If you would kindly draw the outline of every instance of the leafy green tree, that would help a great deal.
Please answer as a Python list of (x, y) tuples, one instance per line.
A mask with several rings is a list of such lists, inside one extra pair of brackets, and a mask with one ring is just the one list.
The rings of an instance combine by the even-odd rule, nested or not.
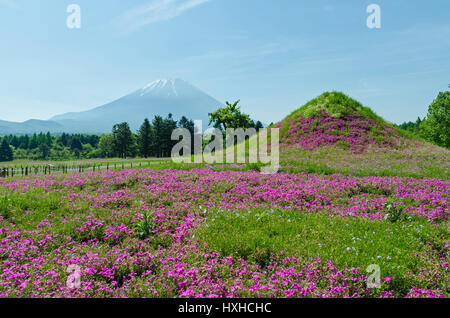
[(83, 151), (83, 156), (86, 158), (90, 158), (95, 157), (95, 150), (93, 146), (89, 143), (85, 143), (87, 144), (83, 144), (83, 148), (82, 153)]
[(188, 129), (192, 136), (194, 133), (195, 125), (193, 120), (190, 120), (184, 116), (182, 116), (178, 123), (178, 127)]
[(120, 158), (124, 158), (131, 155), (132, 156), (135, 149), (134, 144), (134, 140), (133, 135), (127, 122), (124, 122), (119, 124), (114, 125), (113, 129), (114, 143), (114, 148), (115, 152)]
[(145, 158), (151, 157), (152, 153), (152, 148), (154, 141), (154, 135), (152, 127), (148, 119), (146, 118), (140, 128), (138, 134), (138, 148), (139, 154)]
[(178, 122), (173, 119), (172, 114), (170, 114), (164, 119), (163, 124), (163, 129), (161, 143), (162, 156), (165, 157), (170, 157), (172, 148), (177, 143), (171, 139), (172, 133), (177, 127), (177, 123)]
[(67, 146), (69, 145), (68, 136), (66, 133), (63, 133), (62, 135), (58, 137), (58, 143), (62, 144), (63, 146)]
[(7, 141), (6, 138), (3, 138), (3, 140), (0, 146), (0, 162), (12, 161), (13, 159), (13, 151), (10, 145)]
[(32, 136), (29, 142), (29, 146), (28, 149), (34, 149), (38, 147), (39, 146), (38, 139), (37, 135), (36, 134), (32, 134), (34, 135)]
[(51, 132), (47, 132), (47, 134), (45, 136), (45, 143), (49, 146), (53, 145), (52, 144), (53, 139), (50, 133)]
[(153, 154), (157, 157), (163, 157), (163, 145), (162, 145), (164, 137), (164, 119), (160, 116), (155, 116), (152, 122), (152, 124), (154, 131), (154, 142), (152, 147), (153, 149)]
[(51, 150), (50, 146), (45, 143), (43, 143), (38, 146), (39, 151), (39, 158), (44, 160), (46, 159), (50, 156)]
[(213, 124), (217, 128), (225, 130), (229, 128), (241, 128), (246, 129), (252, 126), (252, 121), (249, 115), (241, 112), (239, 105), (240, 99), (232, 104), (227, 101), (226, 103), (226, 107), (220, 108), (215, 112), (209, 114), (210, 120), (209, 125)]
[(83, 146), (79, 138), (77, 137), (75, 137), (71, 139), (70, 146), (71, 150), (75, 152), (81, 152), (83, 150)]
[(190, 120), (184, 116), (179, 120), (178, 125), (179, 126), (177, 127), (186, 129), (190, 132), (191, 138), (191, 154), (194, 154), (195, 150), (194, 146), (195, 138), (194, 140), (195, 130), (195, 124), (193, 120)]
[(255, 125), (255, 129), (258, 131), (264, 128), (263, 123), (262, 125), (261, 121), (257, 121)]
[(157, 157), (166, 157), (170, 156), (172, 148), (177, 142), (171, 140), (172, 133), (177, 127), (177, 122), (173, 118), (171, 113), (164, 119), (160, 116), (155, 116), (152, 122), (153, 132), (154, 130), (154, 138), (153, 149), (152, 153)]
[(18, 148), (20, 144), (20, 141), (18, 137), (14, 135), (15, 136), (10, 136), (10, 145), (16, 148)]
[(101, 153), (104, 157), (114, 157), (115, 153), (114, 146), (114, 137), (112, 134), (108, 134), (101, 137), (99, 142), (98, 147)]
[(28, 135), (24, 135), (24, 136), (19, 137), (20, 142), (19, 144), (19, 148), (23, 149), (27, 149), (29, 148), (30, 140), (29, 136)]
[(397, 126), (400, 128), (404, 130), (409, 131), (415, 133), (419, 133), (420, 128), (422, 123), (422, 120), (419, 116), (418, 119), (417, 118), (416, 122), (405, 122)]
[(41, 134), (40, 132), (37, 136), (38, 146), (39, 146), (44, 143), (47, 143), (47, 138), (46, 134), (45, 134), (41, 132)]
[(438, 145), (443, 147), (450, 148), (450, 90), (445, 92), (440, 92), (437, 97), (429, 107), (427, 116), (421, 126), (422, 134), (426, 139)]

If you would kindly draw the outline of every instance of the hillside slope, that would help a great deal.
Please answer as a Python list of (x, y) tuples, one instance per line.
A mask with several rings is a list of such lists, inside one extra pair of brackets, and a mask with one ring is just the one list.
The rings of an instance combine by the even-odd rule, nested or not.
[(364, 107), (360, 103), (340, 92), (326, 92), (292, 113), (281, 122), (276, 125), (280, 130), (281, 144), (285, 146), (301, 147), (306, 150), (313, 150), (322, 146), (335, 145), (345, 150), (351, 150), (358, 153), (364, 152), (370, 144), (381, 147), (396, 148), (402, 147), (406, 141), (401, 131), (378, 116), (369, 107)]
[(426, 177), (449, 179), (450, 175), (450, 151), (419, 139), (387, 122), (376, 114), (369, 108), (340, 92), (326, 92), (293, 112), (279, 123), (273, 126), (280, 128), (280, 161), (284, 171), (329, 174), (337, 173), (347, 175), (372, 176), (408, 176), (421, 178)]

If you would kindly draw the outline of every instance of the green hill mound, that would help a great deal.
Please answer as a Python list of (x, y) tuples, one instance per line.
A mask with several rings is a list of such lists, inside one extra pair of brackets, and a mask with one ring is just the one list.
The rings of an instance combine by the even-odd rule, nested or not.
[(331, 117), (336, 118), (343, 118), (349, 116), (360, 116), (372, 119), (381, 123), (386, 123), (382, 118), (377, 115), (368, 107), (363, 106), (361, 103), (340, 92), (326, 92), (318, 97), (310, 101), (303, 106), (291, 113), (286, 119), (290, 119), (298, 117), (299, 115), (304, 118), (308, 118), (320, 115), (323, 110)]
[(407, 138), (400, 130), (377, 115), (369, 108), (362, 105), (357, 101), (340, 92), (326, 92), (293, 112), (277, 125), (280, 129), (281, 143), (286, 146), (295, 146), (310, 150), (320, 147), (333, 145), (356, 152), (364, 152), (371, 144), (379, 147), (398, 148), (405, 144)]

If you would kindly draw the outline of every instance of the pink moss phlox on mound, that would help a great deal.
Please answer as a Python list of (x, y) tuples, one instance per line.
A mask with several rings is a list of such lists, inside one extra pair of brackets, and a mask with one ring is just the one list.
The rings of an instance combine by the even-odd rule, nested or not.
[[(323, 109), (321, 113), (314, 117), (304, 118), (300, 115), (277, 124), (276, 127), (281, 128), (283, 133), (282, 136), (282, 145), (287, 145), (300, 147), (306, 150), (312, 150), (322, 146), (337, 145), (345, 149), (350, 149), (355, 152), (362, 152), (366, 149), (368, 145), (376, 145), (380, 147), (394, 148), (401, 144), (401, 138), (398, 132), (393, 128), (381, 124), (370, 118), (366, 118), (360, 115), (348, 116), (341, 118), (330, 117)], [(283, 127), (287, 127), (287, 130), (283, 130)]]

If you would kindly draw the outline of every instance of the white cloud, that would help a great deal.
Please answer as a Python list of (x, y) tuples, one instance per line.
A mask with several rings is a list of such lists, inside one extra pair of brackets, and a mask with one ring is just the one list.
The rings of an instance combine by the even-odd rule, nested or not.
[(172, 19), (180, 15), (186, 11), (194, 8), (210, 1), (211, 0), (153, 0), (147, 4), (133, 8), (123, 13), (119, 18), (119, 22), (120, 26), (130, 31), (138, 29), (146, 25), (158, 22)]
[(0, 5), (6, 6), (7, 7), (16, 9), (20, 7), (19, 6), (15, 0), (0, 0)]

